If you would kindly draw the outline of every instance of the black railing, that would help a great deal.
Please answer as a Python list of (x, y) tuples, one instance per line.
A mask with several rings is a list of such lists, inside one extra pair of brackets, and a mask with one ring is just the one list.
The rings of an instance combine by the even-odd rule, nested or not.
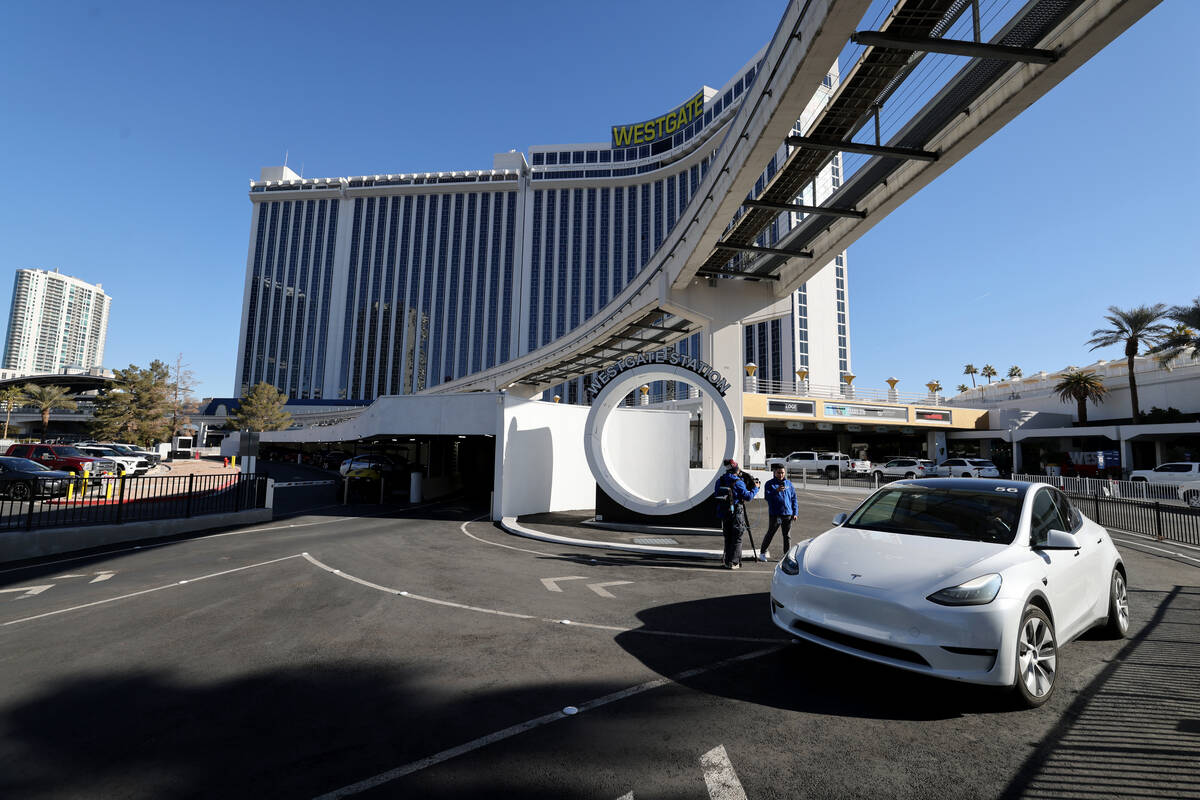
[(1076, 506), (1100, 525), (1171, 541), (1200, 546), (1200, 510), (1156, 502), (1144, 502), (1092, 495), (1070, 494)]
[(90, 480), (46, 478), (0, 482), (0, 531), (112, 524), (180, 518), (241, 511), (265, 507), (267, 479), (265, 475), (223, 474), (96, 478)]

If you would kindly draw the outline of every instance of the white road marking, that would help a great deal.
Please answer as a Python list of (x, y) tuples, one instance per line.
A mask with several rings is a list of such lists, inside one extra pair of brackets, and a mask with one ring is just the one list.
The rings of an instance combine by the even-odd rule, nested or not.
[(640, 628), (634, 628), (573, 621), (532, 615), (468, 605), (446, 600), (419, 595), (389, 587), (383, 586), (349, 574), (325, 564), (308, 553), (299, 554), (315, 566), (336, 576), (375, 590), (431, 604), (475, 612), (560, 625), (565, 624), (578, 627), (622, 633), (633, 633), (678, 638), (753, 643), (779, 643), (778, 638), (728, 636), (715, 634), (698, 634)]
[[(606, 558), (597, 559), (589, 555), (588, 560), (591, 564), (616, 565), (641, 569), (669, 570), (675, 572), (687, 571), (702, 572), (710, 575), (719, 571), (718, 564), (707, 567), (693, 567), (658, 565), (645, 563), (625, 561)], [(471, 522), (477, 522), (488, 518), (484, 515), (460, 524), (460, 530), (463, 534), (476, 541), (491, 546), (544, 557), (552, 553), (552, 550), (535, 550), (492, 541), (482, 538), (470, 533), (467, 529), (467, 525)], [(767, 574), (773, 574), (773, 569), (765, 570), (743, 569), (735, 575), (748, 576)], [(725, 577), (732, 578), (736, 573), (728, 573)]]
[(623, 795), (616, 800), (634, 800), (634, 795), (632, 791)]
[(67, 574), (55, 576), (54, 580), (60, 580), (74, 578), (83, 577), (87, 577), (87, 574), (83, 573), (76, 574)]
[(549, 578), (542, 578), (541, 581), (548, 591), (561, 593), (563, 589), (557, 585), (557, 581), (581, 580), (585, 580), (586, 576), (565, 576), (567, 577)]
[(102, 582), (110, 579), (117, 573), (114, 571), (102, 571), (95, 573), (96, 577), (92, 580), (88, 582), (92, 584)]
[[(319, 796), (314, 800), (334, 800), (368, 791), (384, 784), (539, 727), (566, 719), (577, 719), (578, 715), (567, 716), (561, 711), (554, 711), (410, 763), (378, 774), (358, 782)], [(690, 669), (669, 678), (659, 678), (576, 705), (579, 714), (664, 686), (673, 682), (677, 683), (719, 669), (737, 662), (754, 659), (780, 650), (782, 645), (758, 650), (701, 667)]]
[(603, 597), (615, 599), (613, 594), (603, 587), (631, 584), (633, 581), (610, 581), (601, 583), (587, 584), (587, 587), (600, 596)]
[(48, 584), (35, 586), (4, 589), (0, 589), (0, 593), (9, 593), (24, 592), (19, 597), (15, 598), (17, 600), (35, 596), (51, 588), (57, 584)]
[(703, 755), (701, 761), (705, 780), (711, 800), (747, 800), (747, 796), (736, 774), (723, 745), (719, 745)]
[[(67, 608), (0, 623), (0, 627), (8, 626), (114, 602), (167, 589), (174, 588), (188, 581), (176, 582), (165, 585)], [(300, 557), (301, 553), (261, 562), (206, 575), (191, 579), (192, 582), (205, 580)]]

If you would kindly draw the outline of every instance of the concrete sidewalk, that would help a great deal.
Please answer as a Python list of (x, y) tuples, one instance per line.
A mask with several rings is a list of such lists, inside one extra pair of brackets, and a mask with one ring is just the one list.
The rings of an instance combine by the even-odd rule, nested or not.
[[(723, 556), (723, 538), (714, 518), (713, 528), (670, 528), (663, 526), (595, 522), (592, 510), (583, 510), (503, 518), (500, 524), (503, 529), (517, 536), (558, 544), (601, 549), (652, 556), (719, 561)], [(792, 543), (817, 535), (831, 527), (831, 518), (840, 510), (849, 511), (860, 503), (863, 495), (851, 494), (813, 497), (811, 493), (798, 494), (799, 510), (791, 531)], [(754, 545), (760, 548), (768, 526), (767, 508), (765, 502), (752, 502), (747, 506)], [(782, 534), (777, 532), (770, 545), (771, 561), (777, 561), (784, 552)], [(757, 555), (749, 538), (743, 538), (742, 560), (753, 561)]]

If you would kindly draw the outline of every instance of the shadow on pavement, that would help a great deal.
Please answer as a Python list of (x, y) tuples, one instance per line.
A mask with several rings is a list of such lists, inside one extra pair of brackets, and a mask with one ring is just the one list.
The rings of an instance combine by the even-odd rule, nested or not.
[(1003, 798), (1200, 798), (1200, 587), (1177, 586), (1163, 597), (1150, 621), (1079, 694), (1056, 727), (1049, 732), (1004, 792)]
[[(1014, 710), (1005, 691), (944, 681), (858, 659), (800, 640), (775, 653), (745, 663), (735, 677), (727, 673), (704, 675), (685, 683), (689, 688), (736, 700), (792, 711), (886, 720), (930, 720), (954, 718), (971, 713), (994, 713)], [(645, 629), (731, 636), (775, 638), (782, 643), (793, 641), (769, 621), (769, 593), (761, 592), (670, 604), (644, 610), (637, 615)], [(679, 649), (678, 641), (634, 631), (617, 635), (616, 642), (652, 670), (668, 676), (677, 670), (673, 652)], [(751, 649), (744, 644), (729, 643), (729, 656)]]

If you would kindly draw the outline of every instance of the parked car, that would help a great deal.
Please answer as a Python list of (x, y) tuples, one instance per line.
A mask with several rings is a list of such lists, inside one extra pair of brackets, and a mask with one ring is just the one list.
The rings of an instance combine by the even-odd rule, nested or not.
[(130, 475), (142, 475), (152, 467), (149, 461), (138, 456), (122, 454), (112, 447), (93, 445), (81, 445), (77, 449), (86, 455), (98, 458), (106, 458), (118, 464), (118, 472)]
[(952, 458), (944, 461), (936, 467), (936, 475), (942, 477), (985, 478), (998, 478), (1000, 474), (994, 463), (989, 460), (970, 458)]
[(789, 454), (783, 461), (787, 473), (817, 472), (829, 478), (835, 478), (842, 474), (869, 474), (871, 469), (870, 461), (853, 459), (848, 455), (836, 452), (796, 451)]
[(118, 465), (110, 459), (91, 456), (83, 453), (73, 446), (57, 444), (38, 443), (36, 444), (12, 444), (4, 455), (30, 459), (52, 469), (78, 473), (86, 471), (95, 476), (116, 475)]
[(34, 461), (25, 458), (5, 456), (0, 456), (0, 493), (18, 502), (23, 502), (35, 497), (58, 497), (66, 494), (73, 479), (69, 473), (58, 470), (52, 470)]
[(1171, 462), (1160, 465), (1152, 470), (1134, 470), (1130, 475), (1130, 481), (1144, 481), (1154, 483), (1182, 483), (1191, 481), (1200, 480), (1200, 462)]
[(135, 456), (143, 459), (149, 462), (151, 467), (157, 466), (161, 461), (161, 456), (157, 453), (135, 445), (126, 443), (102, 442), (96, 442), (97, 445), (110, 448), (123, 455)]
[(873, 472), (874, 477), (880, 480), (886, 477), (915, 478), (935, 477), (936, 469), (932, 461), (913, 458), (900, 458), (892, 460), (881, 466), (877, 466)]
[(1095, 626), (1103, 625), (1111, 637), (1122, 638), (1129, 628), (1129, 605), (1124, 562), (1105, 529), (1083, 515), (1060, 490), (1050, 485), (996, 480), (923, 480), (894, 482), (878, 490), (849, 515), (837, 514), (833, 528), (792, 548), (777, 566), (771, 584), (772, 621), (787, 633), (854, 656), (911, 671), (976, 684), (1013, 687), (1015, 699), (1027, 707), (1039, 706), (1050, 699), (1058, 682), (1058, 648)]

